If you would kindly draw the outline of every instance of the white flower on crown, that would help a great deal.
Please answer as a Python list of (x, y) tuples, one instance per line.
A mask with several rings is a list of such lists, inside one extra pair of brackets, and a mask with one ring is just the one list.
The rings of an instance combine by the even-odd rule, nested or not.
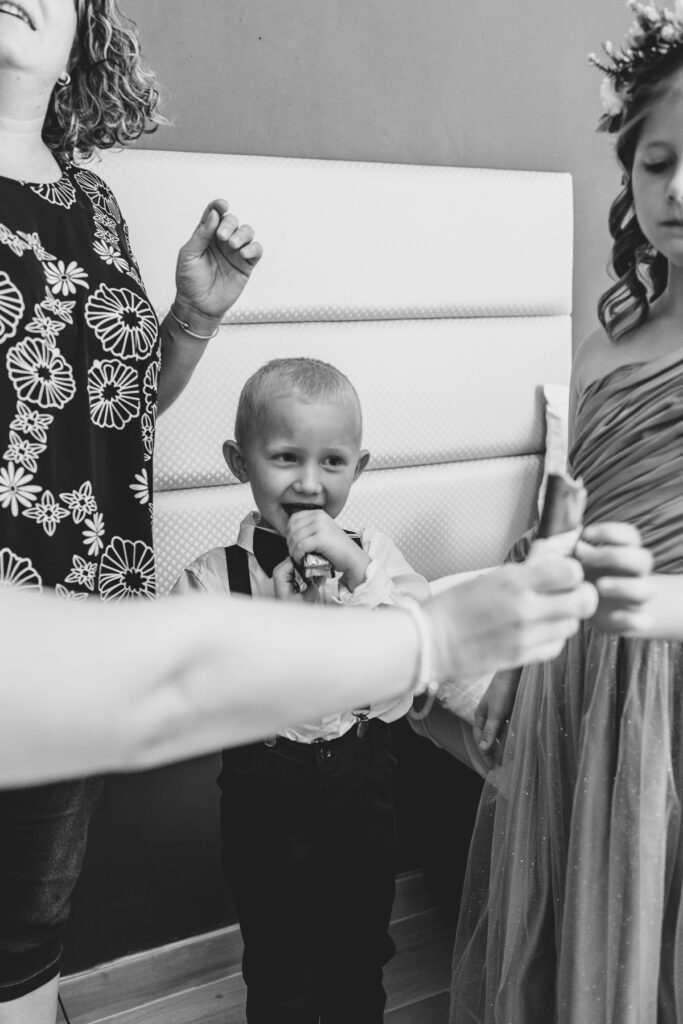
[(660, 32), (660, 39), (666, 43), (672, 42), (679, 36), (680, 28), (671, 23), (667, 23), (662, 28)]
[(611, 117), (617, 116), (622, 112), (624, 104), (623, 96), (616, 90), (613, 80), (610, 76), (605, 76), (602, 81), (600, 92), (600, 96), (603, 108), (606, 114)]
[(645, 38), (645, 33), (639, 24), (635, 23), (628, 32), (626, 38), (626, 43), (628, 47), (634, 47), (636, 48), (641, 45)]

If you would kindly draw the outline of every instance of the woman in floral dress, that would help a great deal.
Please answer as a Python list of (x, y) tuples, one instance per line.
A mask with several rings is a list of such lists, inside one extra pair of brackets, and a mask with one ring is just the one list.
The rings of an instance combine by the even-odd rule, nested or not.
[[(0, 584), (55, 592), (64, 599), (118, 601), (155, 596), (151, 492), (155, 418), (179, 395), (228, 307), (237, 299), (262, 252), (249, 226), (240, 226), (224, 199), (211, 202), (178, 258), (176, 299), (161, 326), (144, 290), (118, 203), (106, 185), (85, 162), (97, 149), (126, 143), (155, 128), (160, 119), (154, 78), (141, 62), (135, 30), (111, 0), (23, 0), (0, 4), (0, 528)], [(102, 783), (95, 778), (0, 793), (0, 1021), (54, 1022), (63, 928), (84, 852), (88, 823)]]

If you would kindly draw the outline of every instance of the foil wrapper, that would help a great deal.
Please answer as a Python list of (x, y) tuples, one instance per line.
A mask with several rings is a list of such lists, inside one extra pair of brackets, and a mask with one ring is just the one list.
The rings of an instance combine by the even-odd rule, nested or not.
[(549, 473), (547, 479), (547, 485), (536, 538), (532, 545), (529, 558), (535, 558), (550, 554), (570, 555), (573, 551), (581, 533), (586, 500), (586, 491), (580, 479), (574, 480), (568, 473)]
[(310, 583), (318, 584), (332, 577), (334, 570), (329, 560), (314, 552), (305, 554), (301, 563), (295, 565), (294, 579), (295, 587), (299, 593), (305, 591)]

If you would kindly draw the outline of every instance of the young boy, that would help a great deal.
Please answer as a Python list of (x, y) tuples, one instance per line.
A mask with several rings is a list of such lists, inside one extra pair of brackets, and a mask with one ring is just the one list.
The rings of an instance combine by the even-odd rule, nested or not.
[[(385, 1002), (381, 969), (395, 951), (388, 930), (394, 891), (395, 841), (389, 723), (407, 712), (409, 698), (387, 705), (354, 709), (297, 727), (265, 742), (225, 751), (220, 779), (224, 871), (234, 895), (244, 941), (243, 976), (247, 986), (247, 1021), (255, 1024), (381, 1024)], [(414, 572), (389, 538), (368, 527), (352, 535), (336, 524), (352, 485), (369, 462), (369, 453), (361, 448), (361, 409), (356, 391), (342, 372), (316, 359), (273, 359), (249, 378), (239, 398), (234, 439), (225, 443), (223, 453), (234, 476), (250, 485), (257, 510), (243, 520), (235, 546), (213, 549), (190, 563), (176, 585), (175, 592), (198, 590), (374, 608), (429, 596), (427, 581)], [(333, 576), (305, 582), (302, 564), (311, 552), (332, 564)], [(320, 685), (325, 686), (325, 664), (320, 664)], [(265, 636), (253, 638), (255, 643), (269, 643)]]

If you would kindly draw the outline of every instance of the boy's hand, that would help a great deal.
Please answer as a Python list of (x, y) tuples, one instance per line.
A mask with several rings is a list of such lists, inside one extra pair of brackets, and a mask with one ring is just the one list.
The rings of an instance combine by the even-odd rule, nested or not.
[(654, 585), (652, 578), (653, 559), (650, 552), (642, 547), (638, 530), (629, 524), (606, 522), (591, 525), (584, 530), (575, 552), (576, 556), (583, 566), (586, 578), (594, 582), (599, 595), (599, 602), (595, 617), (598, 625), (607, 632), (628, 633), (636, 629), (653, 595)]
[(365, 573), (370, 560), (367, 555), (325, 511), (320, 510), (304, 510), (294, 513), (289, 519), (286, 537), (291, 557), (295, 562), (300, 563), (306, 553), (315, 552), (328, 559), (336, 571), (344, 574), (344, 582), (350, 591), (354, 591), (365, 579)]
[(291, 558), (287, 558), (276, 566), (273, 571), (274, 594), (276, 599), (285, 600), (297, 596), (297, 593), (294, 581), (294, 564)]
[(511, 669), (496, 673), (475, 711), (473, 729), (474, 738), (480, 749), (489, 768), (494, 768), (497, 763), (501, 763), (507, 730), (521, 675), (521, 669)]
[(289, 557), (273, 569), (274, 594), (276, 599), (287, 600), (298, 599), (308, 603), (315, 603), (319, 597), (319, 588), (312, 583), (300, 594), (295, 583), (295, 568), (293, 558)]

